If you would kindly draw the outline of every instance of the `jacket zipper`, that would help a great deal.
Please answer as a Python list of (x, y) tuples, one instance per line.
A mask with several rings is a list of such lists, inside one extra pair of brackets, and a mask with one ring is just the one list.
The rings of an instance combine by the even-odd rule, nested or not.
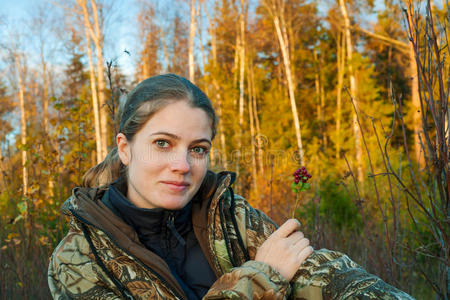
[(113, 241), (116, 246), (124, 252), (131, 257), (132, 257), (138, 262), (146, 269), (152, 273), (161, 280), (161, 282), (167, 286), (175, 296), (181, 299), (185, 299), (184, 297), (179, 294), (178, 293), (163, 277), (145, 264), (136, 257), (128, 252), (128, 251), (119, 246), (115, 239), (112, 237), (105, 231), (92, 224), (82, 217), (80, 216), (71, 209), (69, 209), (72, 214), (78, 219), (84, 223), (97, 229), (105, 233), (111, 241)]
[(167, 220), (167, 225), (165, 229), (166, 245), (166, 251), (168, 252), (171, 248), (171, 239), (169, 236), (169, 232), (170, 226), (174, 226), (174, 214), (171, 212), (170, 211)]

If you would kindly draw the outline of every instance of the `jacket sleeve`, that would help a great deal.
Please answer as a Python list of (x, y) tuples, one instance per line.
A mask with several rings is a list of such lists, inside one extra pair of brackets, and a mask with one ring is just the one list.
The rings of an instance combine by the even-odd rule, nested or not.
[(74, 232), (69, 232), (69, 234), (63, 239), (55, 250), (50, 258), (48, 273), (48, 281), (51, 294), (54, 299), (62, 300), (69, 299), (105, 299), (109, 300), (122, 299), (114, 291), (107, 287), (104, 280), (100, 280), (99, 268), (90, 256), (88, 243), (82, 234)]
[(301, 266), (289, 284), (277, 271), (265, 264), (253, 261), (258, 248), (277, 228), (276, 224), (262, 212), (251, 207), (245, 199), (235, 194), (235, 212), (238, 229), (249, 255), (250, 260), (220, 277), (207, 294), (205, 299), (281, 299), (285, 298), (296, 299), (413, 299), (411, 296), (386, 283), (376, 276), (370, 274), (344, 254), (326, 249), (316, 250)]
[(221, 276), (213, 285), (203, 299), (207, 300), (212, 299), (242, 299), (246, 300), (255, 299), (285, 299), (290, 292), (290, 286), (286, 279), (273, 268), (266, 264), (252, 260), (249, 260), (239, 267), (234, 268), (229, 272)]

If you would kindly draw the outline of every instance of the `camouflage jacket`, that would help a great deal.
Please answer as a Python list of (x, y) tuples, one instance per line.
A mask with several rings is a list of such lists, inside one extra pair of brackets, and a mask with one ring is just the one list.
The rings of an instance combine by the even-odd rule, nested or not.
[[(228, 174), (221, 179), (213, 197), (207, 201), (193, 203), (192, 218), (194, 232), (207, 259), (218, 278), (203, 299), (412, 299), (410, 296), (387, 284), (377, 277), (368, 273), (344, 254), (324, 249), (317, 250), (305, 261), (292, 280), (288, 282), (275, 270), (268, 265), (253, 260), (258, 248), (277, 227), (265, 214), (251, 207), (245, 199), (234, 194), (230, 188), (231, 176)], [(139, 241), (136, 232), (106, 207), (100, 200), (104, 189), (77, 188), (63, 206), (63, 212), (71, 217), (70, 230), (54, 251), (50, 259), (48, 278), (51, 294), (56, 299), (187, 299), (182, 289), (171, 273), (167, 264), (158, 256), (144, 247)]]

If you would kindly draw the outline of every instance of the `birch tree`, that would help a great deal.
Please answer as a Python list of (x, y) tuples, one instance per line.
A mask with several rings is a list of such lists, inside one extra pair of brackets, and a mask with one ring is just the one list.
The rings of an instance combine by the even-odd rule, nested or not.
[(337, 46), (337, 65), (338, 75), (337, 73), (338, 79), (337, 85), (336, 112), (336, 157), (339, 161), (340, 158), (341, 144), (341, 128), (342, 106), (342, 101), (341, 99), (343, 82), (344, 78), (345, 54), (345, 41), (344, 34), (340, 29), (338, 33)]
[(79, 4), (83, 10), (84, 28), (86, 43), (86, 51), (88, 58), (89, 73), (92, 98), (92, 102), (94, 117), (94, 124), (96, 140), (96, 161), (98, 165), (102, 160), (102, 138), (101, 133), (99, 104), (98, 100), (97, 87), (97, 82), (94, 68), (92, 51), (91, 46), (91, 40), (89, 32), (90, 25), (89, 24), (89, 19), (87, 10), (86, 1), (81, 1), (77, 0)]
[(198, 4), (198, 0), (190, 0), (190, 16), (189, 37), (188, 55), (189, 63), (189, 80), (194, 83), (195, 81), (195, 70), (194, 51), (195, 39), (197, 23), (196, 20), (197, 12), (199, 9)]
[[(419, 85), (416, 60), (413, 42), (414, 37), (409, 37), (412, 39), (409, 43), (410, 70), (411, 88), (411, 95), (413, 118), (414, 137), (414, 141), (415, 159), (419, 165), (423, 165), (424, 161), (423, 154), (421, 154), (422, 148), (420, 139), (422, 135), (422, 116), (420, 102)], [(404, 3), (408, 9), (409, 12), (413, 12), (414, 10), (413, 0), (404, 0)], [(407, 13), (406, 17), (409, 28), (413, 28), (413, 17), (411, 13)]]
[(21, 151), (22, 171), (22, 180), (23, 186), (22, 193), (24, 197), (28, 197), (28, 172), (26, 164), (28, 155), (26, 148), (27, 138), (27, 127), (25, 103), (25, 94), (24, 71), (25, 69), (23, 59), (21, 59), (21, 55), (14, 48), (13, 57), (17, 76), (18, 92), (17, 90), (19, 101), (21, 120), (21, 141), (22, 147)]
[[(208, 27), (210, 35), (211, 41), (211, 48), (212, 64), (213, 74), (217, 71), (218, 67), (217, 58), (217, 48), (215, 26), (215, 14), (212, 19), (207, 9), (205, 9), (206, 14), (208, 21)], [(220, 142), (223, 165), (224, 169), (228, 169), (228, 160), (227, 153), (226, 140), (224, 131), (223, 122), (219, 121), (218, 127), (218, 131)], [(217, 80), (216, 76), (212, 76), (212, 81), (214, 89), (214, 94), (219, 120), (222, 118), (223, 114), (222, 100), (220, 88)]]
[(288, 91), (294, 123), (298, 150), (300, 158), (300, 163), (304, 166), (304, 152), (302, 143), (301, 128), (297, 108), (296, 100), (295, 96), (294, 75), (291, 68), (291, 61), (289, 47), (289, 42), (286, 25), (284, 18), (285, 5), (283, 0), (264, 0), (263, 2), (273, 21), (281, 51), (286, 78), (288, 87)]
[[(90, 15), (88, 11), (87, 0), (77, 0), (78, 5), (82, 8), (84, 19), (85, 30), (87, 35), (86, 39), (89, 49), (87, 49), (88, 55), (89, 57), (90, 47), (90, 39), (94, 43), (96, 52), (97, 81), (98, 89), (96, 93), (98, 97), (98, 106), (100, 130), (100, 150), (101, 156), (100, 161), (106, 157), (108, 150), (108, 112), (106, 102), (105, 93), (106, 85), (104, 73), (103, 43), (104, 41), (103, 32), (100, 27), (97, 4), (95, 0), (90, 0), (93, 22), (90, 19)], [(94, 97), (93, 95), (93, 102), (95, 102)], [(94, 105), (94, 112), (95, 110), (95, 103)]]
[[(355, 104), (355, 107), (358, 108), (358, 92), (356, 80), (355, 71), (353, 68), (353, 44), (351, 34), (351, 28), (350, 19), (347, 7), (347, 4), (345, 0), (339, 0), (339, 6), (343, 17), (344, 23), (344, 28), (346, 44), (347, 62), (347, 66), (349, 75), (350, 83), (350, 96)], [(358, 125), (356, 111), (353, 114), (353, 131), (355, 142), (356, 161), (357, 167), (357, 173), (359, 181), (362, 182), (364, 177), (363, 173), (362, 162), (361, 134)]]

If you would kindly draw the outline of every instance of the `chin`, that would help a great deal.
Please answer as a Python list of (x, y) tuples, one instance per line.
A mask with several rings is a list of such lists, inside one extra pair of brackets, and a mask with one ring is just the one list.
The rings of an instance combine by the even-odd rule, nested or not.
[(170, 210), (179, 210), (186, 206), (189, 202), (184, 199), (170, 199), (168, 202), (167, 199), (165, 203), (164, 204), (164, 208)]

